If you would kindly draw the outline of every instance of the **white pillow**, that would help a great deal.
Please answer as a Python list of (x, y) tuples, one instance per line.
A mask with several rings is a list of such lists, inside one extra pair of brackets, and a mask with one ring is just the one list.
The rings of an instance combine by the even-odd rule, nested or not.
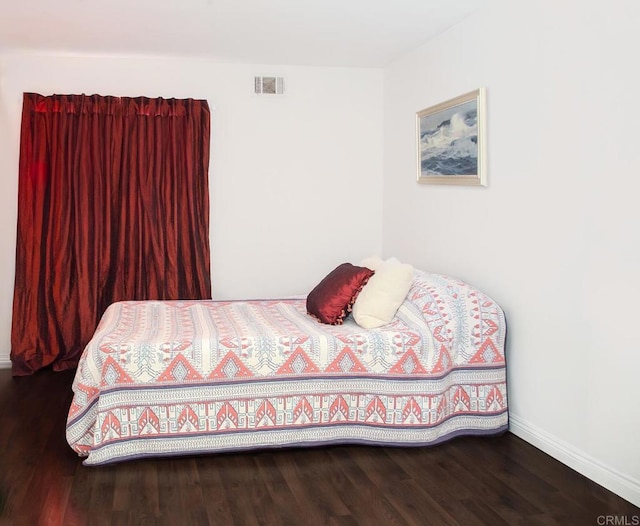
[(352, 314), (357, 324), (366, 329), (376, 328), (391, 322), (410, 289), (413, 281), (413, 267), (408, 264), (403, 264), (396, 260), (387, 260), (375, 268), (375, 273), (359, 293), (353, 306)]
[(378, 268), (384, 263), (383, 259), (376, 255), (365, 258), (361, 261), (359, 265), (370, 269), (375, 271)]

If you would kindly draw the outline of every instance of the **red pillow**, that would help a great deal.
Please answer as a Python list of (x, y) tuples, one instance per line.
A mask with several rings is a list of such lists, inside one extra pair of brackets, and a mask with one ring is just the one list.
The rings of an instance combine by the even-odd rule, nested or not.
[(323, 323), (335, 325), (341, 324), (350, 311), (360, 291), (374, 273), (374, 271), (364, 267), (355, 266), (349, 263), (343, 263), (337, 267), (322, 280), (308, 295), (306, 304), (308, 313), (315, 317)]

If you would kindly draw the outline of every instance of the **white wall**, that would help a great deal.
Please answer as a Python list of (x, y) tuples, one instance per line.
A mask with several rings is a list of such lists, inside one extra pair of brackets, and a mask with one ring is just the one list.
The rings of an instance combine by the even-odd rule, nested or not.
[[(6, 81), (6, 74), (4, 62), (0, 59), (0, 205), (0, 367), (5, 367), (9, 365), (10, 341), (10, 334), (15, 263), (17, 180), (17, 175), (9, 176), (8, 169), (13, 159), (15, 165), (15, 152), (17, 136), (9, 134), (9, 109), (5, 103)], [(16, 167), (13, 172), (17, 172)]]
[[(193, 97), (207, 99), (213, 110), (210, 172), (212, 277), (214, 299), (278, 296), (306, 293), (335, 266), (345, 261), (355, 261), (381, 251), (382, 212), (382, 165), (383, 71), (378, 69), (330, 68), (230, 65), (201, 60), (78, 56), (74, 57), (15, 54), (0, 54), (0, 247), (0, 364), (9, 360), (11, 313), (14, 275), (20, 119), (23, 92), (54, 93), (79, 93), (127, 96)], [(254, 75), (284, 75), (286, 92), (283, 96), (260, 96), (253, 94)]]
[[(498, 1), (428, 44), (394, 62), (385, 71), (385, 130), (383, 247), (385, 255), (393, 255), (428, 270), (455, 275), (475, 284), (504, 306), (509, 324), (508, 363), (512, 430), (640, 506), (640, 408), (637, 388), (640, 363), (639, 299), (640, 241), (640, 148), (638, 144), (638, 117), (640, 113), (640, 83), (635, 69), (640, 41), (640, 4), (634, 0), (604, 3), (572, 0), (524, 2)], [(415, 183), (415, 111), (484, 85), (488, 91), (488, 188), (427, 186)]]

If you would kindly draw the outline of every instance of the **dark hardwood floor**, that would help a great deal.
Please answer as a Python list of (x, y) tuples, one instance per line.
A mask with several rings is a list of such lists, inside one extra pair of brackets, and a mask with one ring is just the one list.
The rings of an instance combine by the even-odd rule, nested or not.
[(580, 525), (639, 524), (640, 509), (580, 475), (511, 434), (493, 438), (460, 438), (432, 448), (389, 448), (352, 446), (281, 450), (137, 461), (101, 467), (84, 467), (66, 443), (64, 434), (66, 415), (70, 403), (73, 372), (41, 372), (31, 377), (12, 379), (8, 370), (0, 370), (0, 525), (36, 525), (145, 524), (296, 525), (515, 525), (519, 524)]

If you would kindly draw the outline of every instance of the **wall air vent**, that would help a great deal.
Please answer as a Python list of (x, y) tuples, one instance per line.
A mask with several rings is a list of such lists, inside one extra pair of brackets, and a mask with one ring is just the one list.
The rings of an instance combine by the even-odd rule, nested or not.
[(284, 90), (284, 81), (283, 77), (255, 76), (254, 78), (255, 92), (257, 94), (283, 94)]

